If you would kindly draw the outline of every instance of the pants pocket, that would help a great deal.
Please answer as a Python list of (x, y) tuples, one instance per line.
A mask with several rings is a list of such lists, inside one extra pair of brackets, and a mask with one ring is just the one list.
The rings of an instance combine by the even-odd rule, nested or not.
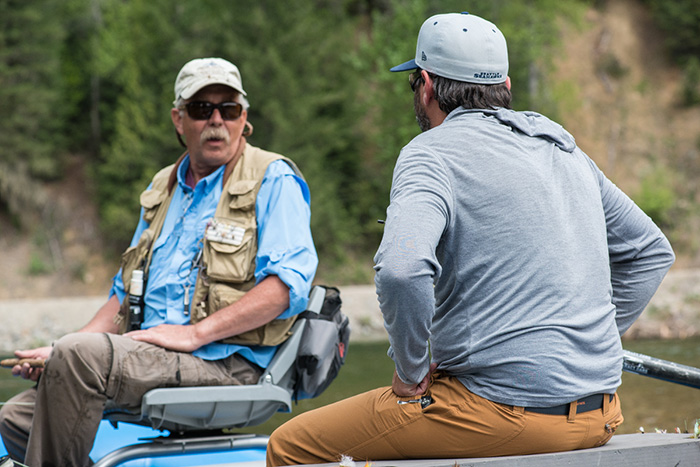
[(619, 413), (614, 414), (608, 419), (606, 419), (599, 439), (595, 442), (594, 447), (604, 446), (613, 436), (617, 428), (621, 425), (624, 420), (622, 414), (618, 412)]

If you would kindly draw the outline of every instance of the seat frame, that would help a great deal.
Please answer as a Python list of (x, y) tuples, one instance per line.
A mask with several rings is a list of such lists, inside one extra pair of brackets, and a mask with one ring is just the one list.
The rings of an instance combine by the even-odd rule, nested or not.
[[(111, 467), (136, 458), (159, 457), (187, 453), (208, 453), (239, 449), (266, 448), (268, 437), (263, 435), (226, 434), (219, 430), (258, 425), (266, 421), (277, 412), (291, 412), (295, 377), (294, 367), (306, 322), (306, 318), (299, 318), (293, 325), (290, 336), (280, 347), (257, 383), (253, 385), (158, 388), (149, 391), (143, 396), (140, 413), (131, 413), (113, 408), (106, 409), (104, 417), (116, 428), (119, 422), (149, 426), (157, 430), (168, 430), (170, 435), (145, 439), (140, 443), (129, 445), (111, 452), (95, 463), (95, 467)], [(325, 296), (325, 287), (313, 286), (306, 311), (320, 313)]]

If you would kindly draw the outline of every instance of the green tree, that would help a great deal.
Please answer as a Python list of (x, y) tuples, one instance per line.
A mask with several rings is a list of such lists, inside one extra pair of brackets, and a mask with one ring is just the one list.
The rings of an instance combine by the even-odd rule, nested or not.
[(700, 3), (696, 0), (645, 0), (652, 12), (652, 16), (657, 24), (665, 34), (665, 43), (674, 58), (681, 63), (693, 56), (700, 57), (700, 22)]
[(687, 61), (685, 67), (683, 80), (681, 90), (681, 101), (684, 106), (693, 106), (700, 103), (700, 57), (691, 56)]
[(388, 10), (376, 9), (370, 12), (358, 49), (352, 56), (353, 75), (363, 77), (363, 84), (357, 98), (358, 105), (364, 109), (364, 117), (356, 123), (365, 141), (358, 156), (362, 162), (360, 175), (356, 181), (355, 189), (358, 194), (352, 213), (358, 224), (362, 226), (366, 247), (373, 250), (378, 245), (383, 229), (377, 220), (384, 219), (389, 200), (389, 193), (393, 168), (400, 149), (419, 132), (413, 111), (413, 100), (406, 73), (397, 74), (388, 72), (390, 68), (405, 61), (414, 56), (417, 33), (422, 23), (428, 16), (429, 2), (425, 0), (391, 1)]
[(100, 114), (102, 142), (99, 162), (95, 169), (103, 227), (119, 250), (130, 240), (138, 218), (138, 196), (146, 187), (157, 169), (175, 160), (182, 151), (177, 145), (170, 117), (173, 97), (172, 88), (177, 69), (174, 60), (169, 59), (177, 48), (176, 36), (178, 24), (171, 21), (175, 18), (170, 2), (162, 0), (133, 0), (129, 2), (109, 0), (103, 2), (101, 15), (102, 27), (95, 58), (100, 84), (101, 103)]
[(312, 205), (312, 227), (322, 261), (335, 262), (344, 258), (347, 250), (358, 246), (359, 227), (350, 212), (357, 196), (354, 183), (359, 175), (360, 163), (358, 155), (361, 145), (356, 128), (359, 113), (354, 105), (355, 87), (362, 80), (350, 73), (347, 65), (348, 41), (354, 34), (353, 24), (338, 17), (330, 7), (317, 7), (312, 1), (297, 5), (290, 11), (286, 2), (278, 1), (264, 8), (257, 4), (251, 7), (250, 25), (259, 33), (239, 37), (246, 45), (239, 55), (244, 72), (250, 77), (247, 86), (253, 107), (250, 117), (257, 129), (252, 142), (290, 156), (298, 163), (311, 187)]
[(61, 4), (65, 14), (63, 21), (66, 33), (61, 49), (60, 57), (61, 69), (61, 92), (64, 116), (62, 122), (63, 132), (66, 136), (66, 145), (69, 150), (80, 154), (87, 160), (93, 159), (98, 155), (102, 128), (99, 116), (100, 84), (95, 62), (98, 45), (97, 41), (101, 26), (101, 0), (62, 0)]
[(40, 0), (30, 3), (17, 0), (5, 0), (0, 5), (0, 112), (3, 116), (3, 127), (0, 133), (0, 146), (3, 152), (0, 158), (0, 201), (13, 213), (17, 215), (38, 209), (42, 200), (37, 197), (36, 185), (38, 181), (55, 178), (61, 174), (61, 135), (58, 130), (61, 119), (60, 72), (59, 50), (64, 33), (61, 23), (53, 20), (59, 13), (56, 1)]

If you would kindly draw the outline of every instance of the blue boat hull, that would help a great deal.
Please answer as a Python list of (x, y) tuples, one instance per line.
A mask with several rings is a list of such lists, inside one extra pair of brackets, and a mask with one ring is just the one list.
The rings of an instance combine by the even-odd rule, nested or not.
[[(171, 456), (144, 458), (131, 460), (118, 465), (125, 467), (189, 467), (241, 463), (260, 462), (260, 465), (264, 465), (265, 455), (265, 448), (254, 448), (214, 453), (182, 454)], [(120, 423), (116, 429), (108, 421), (102, 421), (100, 425), (90, 457), (93, 461), (97, 461), (111, 452), (128, 445), (142, 443), (144, 438), (154, 438), (167, 435), (167, 431), (163, 432), (146, 427), (124, 423)], [(0, 447), (0, 457), (7, 454), (3, 443)]]

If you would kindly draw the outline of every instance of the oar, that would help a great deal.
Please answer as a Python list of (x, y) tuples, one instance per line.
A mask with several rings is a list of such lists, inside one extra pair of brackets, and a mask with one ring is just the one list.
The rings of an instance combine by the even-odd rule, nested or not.
[(672, 362), (625, 350), (623, 352), (623, 370), (628, 372), (650, 377), (683, 385), (695, 388), (700, 390), (700, 369), (693, 367)]

